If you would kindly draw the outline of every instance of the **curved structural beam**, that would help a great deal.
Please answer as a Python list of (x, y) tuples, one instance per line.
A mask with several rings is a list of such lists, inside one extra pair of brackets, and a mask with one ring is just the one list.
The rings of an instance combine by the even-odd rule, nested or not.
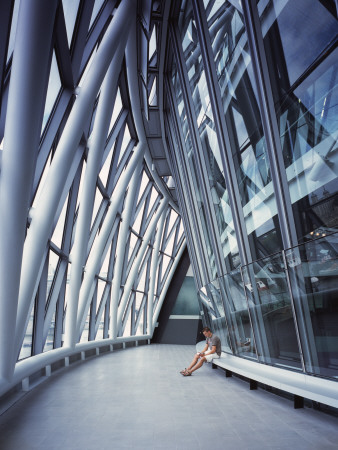
[(67, 345), (73, 345), (76, 343), (77, 337), (75, 333), (76, 329), (77, 307), (83, 272), (87, 255), (87, 245), (89, 238), (91, 222), (95, 200), (96, 182), (100, 169), (105, 144), (109, 129), (110, 121), (113, 111), (117, 90), (119, 73), (115, 67), (121, 67), (128, 34), (124, 29), (124, 34), (119, 42), (119, 46), (108, 70), (101, 88), (100, 99), (97, 109), (93, 130), (88, 143), (88, 156), (83, 189), (80, 202), (79, 211), (77, 219), (76, 232), (72, 253), (72, 275), (69, 286), (70, 292), (70, 299), (67, 311), (65, 333)]
[[(17, 27), (17, 36), (13, 59), (5, 128), (5, 148), (2, 159), (0, 190), (0, 211), (1, 221), (0, 244), (0, 374), (6, 378), (10, 378), (14, 369), (14, 362), (19, 349), (14, 344), (15, 339), (14, 335), (17, 310), (23, 247), (25, 241), (27, 214), (30, 198), (30, 189), (32, 185), (40, 135), (51, 60), (51, 46), (57, 1), (46, 2), (42, 0), (32, 2), (28, 1), (21, 3)], [(26, 316), (21, 324), (24, 328)], [(33, 267), (34, 263), (30, 260), (29, 264)], [(41, 257), (44, 250), (43, 245)]]

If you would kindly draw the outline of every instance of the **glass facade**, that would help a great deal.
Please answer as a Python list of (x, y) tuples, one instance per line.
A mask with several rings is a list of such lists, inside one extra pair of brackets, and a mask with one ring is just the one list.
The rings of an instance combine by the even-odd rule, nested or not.
[[(296, 3), (289, 1), (282, 7), (280, 1), (271, 1), (265, 6), (258, 4), (260, 14), (269, 71), (272, 82), (272, 90), (279, 130), (284, 161), (299, 243), (307, 242), (309, 233), (337, 232), (337, 214), (330, 214), (336, 209), (338, 184), (335, 160), (338, 107), (337, 103), (338, 63), (338, 52), (336, 44), (338, 29), (336, 17), (320, 2), (311, 2), (311, 9), (306, 1), (302, 0)], [(297, 27), (299, 23), (306, 24), (302, 29), (302, 39), (296, 39)], [(265, 20), (265, 15), (269, 15), (269, 21)]]
[[(190, 139), (189, 149), (194, 159), (194, 173), (199, 175), (198, 182), (204, 187), (197, 192), (204, 205), (203, 222), (209, 224), (208, 251), (215, 259), (217, 273), (205, 283), (199, 283), (199, 301), (204, 320), (221, 338), (223, 351), (239, 357), (289, 370), (334, 379), (338, 377), (336, 324), (338, 311), (334, 299), (337, 281), (337, 228), (338, 212), (336, 206), (337, 169), (335, 159), (338, 128), (337, 93), (337, 36), (338, 30), (336, 10), (324, 2), (316, 1), (308, 2), (276, 1), (238, 2), (205, 0), (174, 3), (171, 29), (174, 58), (168, 60), (168, 66), (175, 76), (167, 79), (175, 96), (174, 106), (180, 111), (190, 111), (190, 117), (176, 123)], [(190, 226), (188, 217), (184, 227), (189, 234)], [(181, 149), (172, 151), (178, 159)]]

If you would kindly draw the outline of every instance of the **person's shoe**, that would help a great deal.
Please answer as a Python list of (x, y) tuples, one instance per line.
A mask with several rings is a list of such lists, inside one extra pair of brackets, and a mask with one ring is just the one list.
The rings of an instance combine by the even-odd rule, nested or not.
[(187, 370), (181, 375), (186, 376), (190, 376), (193, 374), (189, 371)]

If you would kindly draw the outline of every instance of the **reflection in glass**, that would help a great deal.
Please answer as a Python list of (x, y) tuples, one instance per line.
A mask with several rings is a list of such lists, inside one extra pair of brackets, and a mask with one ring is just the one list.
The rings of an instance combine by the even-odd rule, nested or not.
[(184, 12), (182, 11), (179, 21), (182, 37), (182, 46), (184, 54), (190, 86), (204, 158), (212, 198), (223, 251), (223, 255), (228, 265), (228, 270), (232, 269), (240, 264), (237, 242), (227, 190), (224, 177), (224, 171), (215, 129), (214, 120), (207, 86), (196, 26), (192, 12), (192, 4), (188, 3)]
[(295, 328), (291, 301), (283, 259), (281, 254), (277, 254), (270, 257), (257, 261), (250, 265), (243, 267), (243, 275), (246, 293), (248, 300), (249, 308), (256, 337), (260, 341), (258, 351), (262, 353), (262, 358), (266, 363), (301, 369), (301, 364), (297, 339)]
[[(319, 227), (327, 233), (338, 230), (338, 184), (336, 167), (337, 163), (338, 113), (338, 52), (336, 45), (338, 30), (337, 20), (325, 6), (325, 2), (313, 1), (309, 9), (307, 0), (300, 0), (296, 2), (288, 1), (281, 8), (281, 2), (275, 0), (267, 3), (260, 2), (259, 8), (270, 75), (284, 159), (299, 241), (303, 242), (311, 232), (316, 232)], [(302, 24), (302, 39), (298, 38), (298, 24)], [(335, 215), (328, 212), (335, 211)]]
[(297, 316), (303, 315), (305, 319), (306, 335), (301, 337), (309, 349), (309, 360), (305, 361), (307, 371), (313, 373), (331, 377), (338, 377), (338, 301), (338, 233), (306, 243), (295, 250), (286, 251), (286, 256), (290, 275), (293, 295), (298, 301), (301, 311), (297, 310)]
[(224, 308), (220, 291), (218, 280), (216, 280), (212, 283), (210, 283), (199, 291), (199, 297), (200, 303), (204, 306), (204, 310), (208, 312), (210, 327), (212, 330), (212, 332), (220, 338), (222, 347), (222, 351), (231, 352), (231, 345), (226, 321)]
[(191, 182), (194, 187), (195, 195), (198, 207), (198, 212), (201, 225), (201, 231), (204, 238), (210, 270), (212, 278), (216, 278), (216, 264), (213, 250), (211, 245), (211, 241), (206, 220), (206, 214), (204, 202), (201, 192), (200, 181), (196, 164), (196, 151), (193, 146), (190, 133), (183, 97), (181, 84), (177, 72), (176, 66), (174, 63), (172, 73), (172, 79), (174, 90), (176, 97), (177, 104), (185, 145), (184, 149), (189, 165), (191, 177)]
[(244, 22), (240, 5), (233, 2), (217, 2), (204, 0), (206, 11), (209, 31), (214, 57), (225, 117), (229, 135), (234, 164), (243, 210), (245, 223), (252, 255), (252, 259), (258, 259), (282, 249), (275, 196), (271, 178), (269, 161), (267, 153), (253, 71)]
[(227, 304), (230, 311), (231, 329), (231, 333), (233, 334), (234, 350), (235, 354), (242, 357), (257, 359), (254, 336), (252, 330), (248, 308), (240, 269), (238, 269), (221, 278), (219, 283), (222, 283), (224, 292), (225, 292)]

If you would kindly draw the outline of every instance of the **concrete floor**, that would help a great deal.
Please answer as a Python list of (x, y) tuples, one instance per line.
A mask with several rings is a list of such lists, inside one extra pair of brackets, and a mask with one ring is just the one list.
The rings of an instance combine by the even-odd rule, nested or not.
[(226, 450), (316, 449), (321, 450), (338, 448), (338, 418), (306, 408), (297, 410), (293, 409), (293, 402), (262, 390), (250, 391), (247, 383), (235, 377), (225, 379), (223, 370), (212, 370), (211, 365), (206, 365), (189, 377), (184, 377), (178, 372), (188, 365), (194, 352), (194, 346), (159, 345), (154, 344), (117, 351), (75, 364), (53, 375), (27, 394), (0, 416), (0, 450), (45, 450), (154, 449), (199, 449)]

